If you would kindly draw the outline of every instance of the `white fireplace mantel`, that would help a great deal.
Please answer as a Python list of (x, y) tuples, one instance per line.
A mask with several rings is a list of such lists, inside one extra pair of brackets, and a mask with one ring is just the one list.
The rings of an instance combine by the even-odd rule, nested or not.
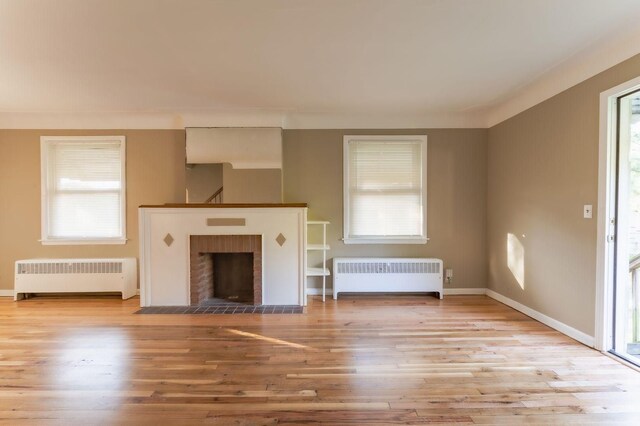
[(140, 244), (140, 306), (185, 306), (190, 304), (190, 267), (189, 239), (191, 235), (262, 235), (262, 305), (305, 305), (306, 225), (307, 209), (305, 204), (213, 205), (183, 204), (178, 205), (141, 206), (139, 210)]

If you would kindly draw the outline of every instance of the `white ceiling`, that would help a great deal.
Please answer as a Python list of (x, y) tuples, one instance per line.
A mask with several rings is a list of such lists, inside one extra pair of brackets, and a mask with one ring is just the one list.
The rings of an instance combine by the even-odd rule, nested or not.
[[(516, 110), (495, 113), (551, 72), (587, 56), (590, 51), (607, 49), (633, 30), (640, 17), (640, 0), (95, 0), (0, 0), (0, 125), (18, 125), (21, 117), (40, 118), (40, 128), (56, 122), (55, 117), (87, 117), (87, 126), (98, 117), (118, 128), (137, 125), (118, 121), (127, 117), (152, 117), (170, 122), (167, 126), (236, 124), (263, 125), (279, 121), (286, 127), (347, 127), (374, 122), (400, 126), (476, 126), (506, 118)], [(626, 50), (618, 61), (638, 52)], [(640, 42), (632, 47), (640, 52)]]

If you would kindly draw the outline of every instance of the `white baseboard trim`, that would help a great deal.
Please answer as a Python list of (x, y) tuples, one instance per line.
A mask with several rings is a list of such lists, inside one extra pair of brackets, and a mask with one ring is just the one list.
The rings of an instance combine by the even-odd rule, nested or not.
[[(484, 288), (444, 288), (444, 295), (486, 295), (486, 289)], [(307, 295), (322, 295), (322, 288), (307, 288)], [(326, 295), (332, 295), (332, 288), (326, 288)]]
[(508, 306), (519, 311), (532, 318), (568, 336), (589, 347), (594, 347), (594, 337), (586, 334), (570, 326), (526, 306), (520, 303), (489, 289), (486, 289), (486, 295), (491, 298)]
[(444, 288), (444, 295), (485, 295), (487, 288)]

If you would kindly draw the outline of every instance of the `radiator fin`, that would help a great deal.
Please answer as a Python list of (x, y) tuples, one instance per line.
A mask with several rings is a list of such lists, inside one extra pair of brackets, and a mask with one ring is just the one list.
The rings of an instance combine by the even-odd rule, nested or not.
[(343, 274), (425, 274), (440, 273), (440, 263), (436, 262), (347, 262), (342, 262), (337, 264), (338, 273)]
[(122, 262), (77, 262), (61, 261), (59, 262), (42, 262), (36, 263), (32, 262), (18, 263), (17, 269), (17, 273), (21, 275), (32, 274), (122, 274)]

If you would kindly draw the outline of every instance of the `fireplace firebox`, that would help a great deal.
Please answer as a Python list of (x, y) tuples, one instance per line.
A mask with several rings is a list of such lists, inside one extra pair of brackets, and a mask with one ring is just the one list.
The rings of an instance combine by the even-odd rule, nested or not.
[(256, 305), (262, 305), (262, 237), (258, 235), (190, 235), (190, 305), (201, 305), (212, 299), (222, 299), (234, 302)]

